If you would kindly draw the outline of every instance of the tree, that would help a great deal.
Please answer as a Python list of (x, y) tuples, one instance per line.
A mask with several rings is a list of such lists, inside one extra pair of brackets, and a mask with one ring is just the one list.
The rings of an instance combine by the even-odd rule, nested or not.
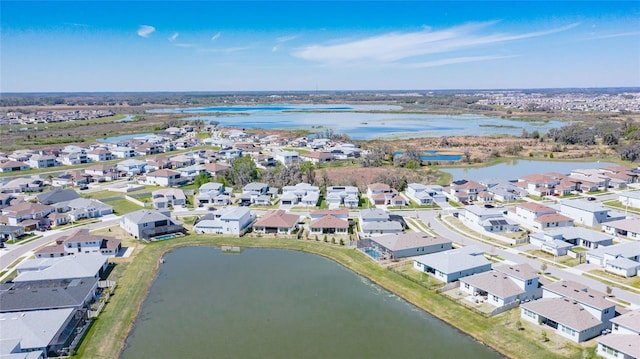
[(471, 154), (469, 150), (467, 149), (466, 148), (463, 154), (466, 163), (471, 163)]
[(209, 178), (206, 173), (207, 172), (202, 172), (197, 176), (195, 177), (194, 182), (196, 188), (199, 188), (204, 184), (208, 183), (210, 179)]
[(233, 184), (239, 186), (243, 186), (254, 181), (258, 179), (258, 172), (255, 164), (251, 158), (247, 156), (245, 156), (234, 160), (232, 163), (232, 167), (225, 173), (226, 178)]

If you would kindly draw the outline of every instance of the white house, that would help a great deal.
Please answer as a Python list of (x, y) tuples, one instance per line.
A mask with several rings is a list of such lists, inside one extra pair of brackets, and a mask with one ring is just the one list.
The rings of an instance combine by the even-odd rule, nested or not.
[(575, 246), (578, 246), (589, 249), (594, 249), (603, 246), (610, 246), (613, 242), (613, 236), (604, 233), (591, 230), (581, 227), (564, 227), (549, 231), (530, 234), (529, 239), (531, 244), (538, 246), (543, 250), (558, 256), (566, 255), (568, 250)]
[(313, 186), (307, 183), (299, 183), (294, 186), (285, 186), (282, 188), (281, 205), (295, 205), (310, 206), (315, 207), (318, 203), (319, 198), (320, 194), (320, 190), (318, 186)]
[(613, 220), (623, 219), (625, 216), (613, 218), (608, 214), (610, 210), (598, 203), (581, 199), (577, 200), (570, 200), (562, 201), (560, 213), (571, 218), (576, 222), (586, 226), (595, 227), (600, 226), (602, 223)]
[(360, 229), (363, 234), (371, 236), (372, 235), (379, 235), (399, 233), (405, 230), (403, 223), (397, 220), (393, 220), (388, 212), (381, 209), (372, 208), (370, 209), (364, 209), (360, 211), (359, 215)]
[(43, 168), (54, 167), (59, 165), (55, 156), (49, 155), (32, 155), (28, 161), (28, 165), (32, 168)]
[(604, 358), (611, 359), (627, 359), (640, 358), (640, 310), (637, 309), (623, 314), (610, 320), (611, 324), (611, 334), (598, 338), (598, 346), (595, 353)]
[(180, 185), (186, 182), (186, 179), (182, 178), (180, 173), (176, 171), (166, 169), (162, 169), (146, 174), (145, 179), (146, 184), (154, 185), (158, 185), (167, 187)]
[(537, 299), (543, 295), (538, 281), (539, 277), (536, 271), (530, 265), (526, 264), (504, 265), (495, 266), (493, 270), (472, 275), (460, 279), (460, 290), (475, 297), (483, 297), (483, 301), (498, 307), (503, 306), (515, 301), (521, 301)]
[(187, 202), (186, 197), (183, 190), (174, 188), (168, 188), (164, 189), (159, 189), (152, 192), (152, 199), (153, 205), (155, 209), (166, 209), (170, 207), (177, 206), (185, 206)]
[(430, 254), (422, 255), (414, 259), (413, 264), (413, 268), (420, 271), (433, 274), (436, 279), (446, 283), (452, 282), (464, 277), (479, 273), (485, 272), (491, 270), (491, 262), (485, 258), (483, 251), (477, 247), (472, 246), (460, 248)]
[(415, 202), (420, 205), (428, 205), (433, 204), (436, 200), (445, 201), (445, 197), (442, 191), (442, 186), (430, 186), (418, 183), (411, 183), (407, 185), (406, 193), (407, 197), (408, 197)]
[(528, 202), (526, 203), (520, 203), (509, 209), (507, 213), (507, 217), (523, 225), (541, 230), (546, 230), (557, 227), (573, 226), (573, 219), (557, 213), (556, 210), (550, 207), (535, 203)]
[(239, 236), (243, 234), (253, 221), (255, 217), (247, 207), (241, 207), (231, 206), (212, 212), (200, 217), (194, 224), (194, 231), (197, 233), (222, 234), (226, 234)]
[(357, 245), (359, 249), (370, 256), (375, 252), (374, 259), (398, 259), (417, 256), (444, 251), (452, 249), (452, 241), (448, 239), (440, 237), (433, 237), (421, 232), (407, 232), (405, 233), (398, 233), (369, 238), (363, 238), (358, 241)]
[(299, 215), (287, 213), (283, 210), (276, 210), (266, 214), (255, 222), (253, 225), (254, 232), (258, 233), (275, 234), (292, 234), (298, 227), (298, 223), (300, 219)]
[(292, 151), (273, 151), (272, 153), (274, 157), (275, 160), (287, 166), (292, 164), (297, 163), (300, 161), (300, 156), (298, 152)]
[(563, 280), (544, 285), (542, 299), (521, 304), (521, 318), (530, 322), (547, 326), (555, 330), (557, 334), (579, 343), (590, 339), (598, 335), (609, 326), (609, 322), (615, 315), (615, 303), (607, 300), (605, 294), (575, 282)]
[(607, 233), (617, 236), (625, 237), (636, 240), (640, 240), (640, 217), (633, 217), (625, 219), (602, 223), (602, 230)]
[(640, 242), (627, 242), (598, 248), (587, 252), (586, 259), (587, 263), (596, 264), (602, 267), (607, 271), (625, 277), (631, 277), (636, 275), (640, 269)]
[(126, 172), (128, 176), (136, 175), (144, 172), (147, 164), (146, 162), (133, 159), (128, 159), (117, 163), (116, 167), (118, 171)]
[(121, 248), (121, 241), (119, 238), (90, 234), (88, 229), (78, 229), (65, 236), (59, 237), (53, 245), (38, 248), (35, 252), (36, 258), (60, 257), (68, 255), (78, 255), (90, 253), (98, 253), (110, 257), (115, 257)]
[(519, 224), (512, 220), (505, 217), (502, 209), (498, 208), (486, 208), (482, 206), (475, 205), (465, 206), (464, 211), (460, 212), (459, 218), (468, 226), (477, 230), (482, 230), (490, 232), (517, 232), (520, 228)]
[(357, 187), (353, 186), (329, 186), (326, 190), (326, 200), (330, 208), (336, 208), (342, 206), (350, 208), (354, 208), (358, 207), (359, 203), (359, 191)]
[(627, 207), (640, 208), (640, 192), (624, 192), (619, 194), (618, 199), (621, 204)]

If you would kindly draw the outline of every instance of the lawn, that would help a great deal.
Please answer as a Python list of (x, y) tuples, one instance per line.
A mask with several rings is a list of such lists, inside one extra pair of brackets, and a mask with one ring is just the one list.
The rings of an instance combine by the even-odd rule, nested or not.
[(78, 354), (82, 357), (91, 358), (114, 358), (118, 357), (148, 289), (152, 282), (161, 257), (167, 252), (179, 247), (200, 245), (280, 248), (310, 252), (329, 258), (363, 276), (446, 322), (471, 335), (477, 340), (490, 346), (509, 357), (528, 358), (575, 358), (592, 357), (593, 350), (570, 344), (557, 345), (555, 336), (551, 333), (549, 342), (544, 343), (532, 338), (532, 329), (517, 330), (514, 325), (506, 325), (510, 318), (517, 316), (517, 311), (510, 311), (491, 318), (485, 318), (445, 298), (433, 290), (427, 289), (417, 283), (379, 265), (355, 249), (346, 247), (326, 244), (322, 242), (299, 240), (256, 238), (227, 238), (208, 235), (191, 235), (185, 237), (142, 245), (133, 259), (129, 258), (118, 261), (109, 279), (119, 282), (115, 294), (89, 332), (79, 348)]
[(124, 198), (119, 198), (121, 199), (117, 199), (105, 202), (107, 204), (113, 206), (114, 213), (118, 215), (122, 215), (142, 209), (144, 208)]
[(553, 256), (552, 254), (545, 252), (541, 250), (530, 250), (526, 252), (539, 258), (543, 258), (553, 262), (553, 263), (560, 264), (570, 267), (576, 266), (580, 264), (579, 258), (572, 258), (568, 255), (562, 256)]
[[(603, 270), (592, 270), (588, 273), (594, 274), (598, 276), (603, 277), (610, 280), (604, 283), (615, 285), (615, 283), (609, 283), (614, 282), (619, 283), (639, 289), (640, 289), (640, 276), (636, 276), (627, 278), (610, 273)], [(591, 277), (598, 279), (592, 276)], [(622, 288), (625, 289), (627, 288)]]

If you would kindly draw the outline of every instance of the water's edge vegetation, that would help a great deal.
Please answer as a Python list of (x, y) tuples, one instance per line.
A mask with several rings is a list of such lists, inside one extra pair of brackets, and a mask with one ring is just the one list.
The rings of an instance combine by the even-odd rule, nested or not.
[[(225, 245), (259, 248), (271, 248), (303, 251), (326, 257), (364, 277), (412, 304), (449, 324), (478, 341), (511, 358), (549, 358), (584, 357), (583, 348), (576, 346), (565, 348), (565, 354), (555, 353), (530, 336), (530, 332), (507, 328), (507, 319), (502, 315), (491, 318), (485, 318), (448, 300), (433, 290), (429, 290), (405, 278), (394, 272), (381, 267), (355, 249), (301, 240), (279, 239), (224, 238), (205, 235), (192, 235), (185, 238), (148, 244), (136, 254), (133, 260), (125, 261), (116, 261), (117, 275), (118, 286), (114, 295), (99, 318), (93, 324), (82, 343), (77, 353), (80, 357), (93, 358), (114, 358), (119, 357), (150, 287), (157, 274), (161, 259), (166, 253), (181, 247), (202, 245), (219, 247)], [(568, 356), (566, 350), (572, 352)]]

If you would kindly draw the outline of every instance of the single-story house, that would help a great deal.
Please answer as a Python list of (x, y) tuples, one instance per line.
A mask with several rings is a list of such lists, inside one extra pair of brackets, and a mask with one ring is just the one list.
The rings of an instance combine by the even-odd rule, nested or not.
[[(401, 233), (391, 234), (369, 238), (364, 238), (358, 241), (358, 248), (363, 250), (366, 254), (376, 253), (376, 256), (388, 259), (397, 259), (440, 252), (452, 249), (452, 241), (441, 237), (433, 237), (421, 232), (405, 232)], [(372, 249), (373, 252), (367, 251)]]
[(468, 276), (460, 279), (460, 290), (474, 296), (486, 297), (486, 302), (498, 307), (503, 306), (515, 301), (520, 301), (536, 299), (542, 297), (542, 291), (538, 281), (539, 277), (535, 269), (526, 264), (508, 265), (497, 265), (493, 270)]
[(253, 225), (254, 232), (258, 233), (277, 234), (292, 234), (297, 228), (301, 216), (287, 213), (283, 210), (276, 210), (268, 213), (256, 221)]
[(491, 268), (491, 262), (485, 258), (483, 251), (477, 247), (472, 246), (424, 255), (414, 258), (413, 264), (414, 269), (427, 273), (433, 274), (435, 278), (443, 282), (448, 283), (473, 274), (489, 271)]
[(120, 227), (122, 228), (133, 237), (143, 239), (149, 239), (156, 236), (180, 232), (184, 231), (183, 224), (171, 218), (168, 212), (161, 212), (157, 210), (149, 210), (143, 209), (129, 213), (123, 216), (120, 221)]

